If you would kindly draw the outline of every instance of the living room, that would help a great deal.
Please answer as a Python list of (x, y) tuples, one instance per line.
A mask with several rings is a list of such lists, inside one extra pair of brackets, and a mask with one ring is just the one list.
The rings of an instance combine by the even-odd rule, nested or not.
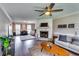
[[(14, 54), (11, 56), (72, 56), (77, 55), (75, 56), (79, 55), (79, 42), (78, 44), (79, 40), (79, 10), (78, 12), (79, 8), (78, 9), (79, 4), (77, 3), (58, 3), (52, 4), (52, 10), (54, 11), (51, 11), (50, 6), (51, 8), (51, 3), (21, 3), (1, 3), (0, 6), (0, 14), (1, 18), (0, 25), (1, 23), (0, 28), (0, 36), (2, 37), (6, 36), (11, 37), (14, 39), (12, 43), (16, 46), (14, 46), (12, 45), (14, 50), (12, 50)], [(6, 56), (12, 54), (10, 53), (5, 53), (5, 51), (2, 52), (0, 48), (0, 55), (4, 54), (3, 55), (3, 56), (6, 55)], [(47, 12), (50, 11), (50, 15), (45, 14), (45, 13), (43, 14), (41, 13), (44, 12)], [(40, 10), (42, 11), (43, 12), (37, 12), (39, 11), (36, 10)], [(54, 4), (54, 8), (53, 6)], [(49, 7), (46, 7), (47, 6)], [(45, 9), (46, 8), (48, 9)], [(44, 11), (43, 10), (44, 8)]]

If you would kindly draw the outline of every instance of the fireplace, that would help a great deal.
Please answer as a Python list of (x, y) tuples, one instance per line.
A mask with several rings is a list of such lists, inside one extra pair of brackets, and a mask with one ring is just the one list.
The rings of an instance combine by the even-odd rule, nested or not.
[(40, 31), (40, 37), (44, 38), (48, 38), (48, 31)]

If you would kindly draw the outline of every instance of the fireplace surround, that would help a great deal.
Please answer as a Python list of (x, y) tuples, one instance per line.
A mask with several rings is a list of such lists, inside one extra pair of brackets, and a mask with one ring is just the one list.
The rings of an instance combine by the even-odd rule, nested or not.
[[(38, 39), (39, 37), (39, 40), (48, 40), (52, 38), (53, 32), (53, 19), (49, 18), (48, 19), (46, 18), (42, 19), (37, 20), (36, 26), (37, 32), (36, 31), (37, 35)], [(44, 23), (48, 24), (48, 25), (44, 27), (40, 27), (40, 24), (42, 23), (46, 24)], [(42, 31), (42, 32), (41, 33), (41, 31)]]
[(48, 38), (48, 31), (40, 31), (40, 37), (44, 38)]

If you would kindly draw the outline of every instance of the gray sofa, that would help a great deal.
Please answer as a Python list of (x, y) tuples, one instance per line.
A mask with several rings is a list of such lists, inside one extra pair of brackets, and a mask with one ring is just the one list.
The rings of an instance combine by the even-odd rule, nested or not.
[(73, 37), (65, 35), (59, 35), (59, 37), (55, 39), (55, 44), (56, 44), (71, 51), (76, 53), (79, 54), (79, 37)]

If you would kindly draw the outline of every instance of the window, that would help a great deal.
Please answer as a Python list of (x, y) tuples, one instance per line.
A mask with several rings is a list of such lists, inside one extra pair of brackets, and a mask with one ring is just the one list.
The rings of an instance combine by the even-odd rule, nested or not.
[(16, 33), (17, 35), (20, 34), (20, 24), (16, 24)]
[(12, 35), (12, 25), (10, 23), (9, 28), (9, 33), (7, 34)]
[(67, 24), (60, 24), (62, 25), (58, 25), (58, 28), (67, 28)]
[(74, 24), (68, 24), (68, 28), (74, 28)]
[(27, 25), (27, 31), (29, 35), (31, 31), (31, 25)]

